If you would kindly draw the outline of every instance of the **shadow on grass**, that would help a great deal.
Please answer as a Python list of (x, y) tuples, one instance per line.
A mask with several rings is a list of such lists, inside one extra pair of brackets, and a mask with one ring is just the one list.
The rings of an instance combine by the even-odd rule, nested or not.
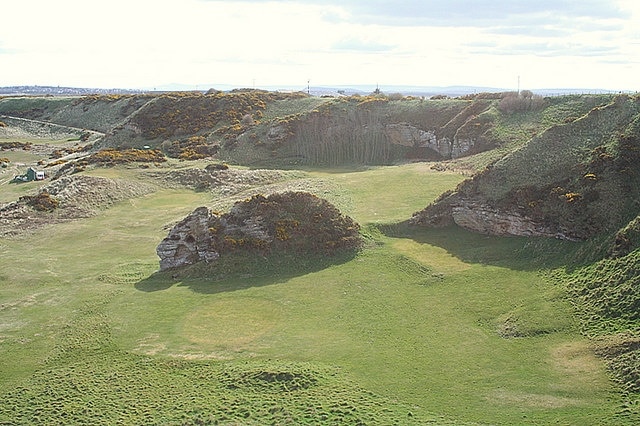
[(572, 269), (594, 261), (602, 256), (603, 240), (598, 240), (583, 242), (574, 242), (542, 237), (493, 236), (471, 232), (455, 225), (443, 228), (432, 228), (412, 226), (405, 222), (394, 224), (377, 225), (378, 230), (386, 237), (411, 239), (421, 244), (428, 244), (442, 248), (455, 257), (467, 263), (494, 265), (517, 270), (531, 270), (565, 268)]
[(187, 287), (195, 292), (210, 294), (234, 291), (273, 284), (321, 270), (350, 261), (358, 254), (354, 252), (341, 252), (333, 256), (284, 254), (265, 256), (258, 254), (230, 254), (211, 264), (201, 262), (193, 265), (155, 273), (135, 284), (135, 288), (144, 292), (152, 292), (166, 290), (174, 286)]

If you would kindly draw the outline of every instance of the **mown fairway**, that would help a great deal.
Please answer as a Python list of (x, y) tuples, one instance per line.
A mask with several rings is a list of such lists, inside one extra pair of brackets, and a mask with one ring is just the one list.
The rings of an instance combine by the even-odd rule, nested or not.
[(0, 241), (0, 410), (0, 424), (70, 423), (77, 424), (410, 424), (633, 424), (634, 420), (617, 416), (620, 400), (602, 365), (578, 331), (563, 293), (538, 272), (541, 265), (554, 267), (570, 245), (544, 241), (545, 252), (535, 251), (526, 239), (477, 236), (458, 229), (413, 230), (398, 224), (447, 189), (453, 189), (463, 176), (431, 171), (425, 163), (360, 171), (308, 172), (308, 176), (327, 181), (334, 190), (321, 194), (360, 223), (369, 243), (357, 257), (333, 262), (251, 257), (226, 261), (199, 277), (197, 267), (177, 274), (159, 274), (155, 247), (166, 234), (166, 227), (198, 206), (213, 202), (210, 193), (185, 190), (164, 190), (114, 206), (99, 216), (47, 228), (27, 237)]

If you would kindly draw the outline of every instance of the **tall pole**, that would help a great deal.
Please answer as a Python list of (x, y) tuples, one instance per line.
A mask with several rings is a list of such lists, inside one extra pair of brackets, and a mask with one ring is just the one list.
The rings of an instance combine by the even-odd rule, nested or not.
[(517, 81), (517, 94), (519, 97), (520, 91), (520, 77), (518, 74)]

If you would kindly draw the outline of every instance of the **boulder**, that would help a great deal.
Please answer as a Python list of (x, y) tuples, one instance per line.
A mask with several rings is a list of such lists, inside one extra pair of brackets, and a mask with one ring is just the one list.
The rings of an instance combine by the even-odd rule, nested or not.
[(200, 261), (210, 262), (218, 258), (219, 254), (216, 250), (212, 249), (212, 236), (210, 229), (220, 221), (218, 216), (205, 207), (199, 207), (173, 227), (166, 238), (158, 245), (156, 251), (160, 259), (160, 269), (163, 270), (196, 263)]

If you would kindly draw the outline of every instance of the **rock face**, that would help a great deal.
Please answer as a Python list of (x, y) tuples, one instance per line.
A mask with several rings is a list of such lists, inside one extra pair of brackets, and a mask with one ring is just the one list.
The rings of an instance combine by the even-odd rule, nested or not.
[(516, 236), (550, 237), (567, 240), (577, 240), (569, 232), (555, 225), (531, 218), (515, 209), (499, 209), (479, 200), (464, 199), (454, 193), (420, 211), (414, 214), (409, 223), (413, 225), (441, 227), (455, 224), (471, 231), (489, 235)]
[(248, 200), (237, 202), (228, 213), (220, 215), (211, 211), (205, 207), (199, 207), (172, 228), (168, 235), (158, 246), (156, 251), (160, 259), (160, 269), (165, 270), (202, 262), (213, 262), (228, 253), (236, 251), (247, 251), (265, 254), (274, 252), (319, 253), (330, 255), (339, 250), (355, 250), (361, 245), (359, 226), (350, 218), (341, 214), (336, 208), (327, 201), (305, 192), (284, 192), (268, 196), (256, 195)]
[(474, 138), (464, 138), (455, 136), (452, 138), (445, 136), (438, 136), (434, 130), (422, 130), (408, 123), (395, 123), (386, 125), (384, 129), (386, 136), (391, 144), (400, 145), (415, 148), (427, 148), (437, 153), (441, 157), (445, 159), (458, 158), (466, 155), (473, 150), (477, 142)]
[(172, 228), (168, 235), (160, 244), (157, 248), (157, 253), (160, 258), (160, 269), (163, 270), (196, 263), (200, 261), (209, 262), (215, 260), (219, 257), (219, 253), (211, 249), (212, 237), (210, 230), (211, 227), (219, 223), (219, 217), (213, 213), (206, 207), (199, 207)]
[(390, 143), (410, 147), (427, 147), (437, 152), (443, 157), (449, 157), (451, 153), (450, 144), (448, 140), (438, 140), (434, 131), (426, 131), (418, 128), (408, 123), (396, 123), (386, 125), (384, 129)]
[(559, 230), (514, 211), (502, 211), (485, 204), (477, 203), (466, 203), (462, 205), (454, 206), (451, 213), (453, 221), (459, 226), (479, 233), (495, 235), (534, 236), (553, 237), (563, 239), (571, 239), (566, 234)]

